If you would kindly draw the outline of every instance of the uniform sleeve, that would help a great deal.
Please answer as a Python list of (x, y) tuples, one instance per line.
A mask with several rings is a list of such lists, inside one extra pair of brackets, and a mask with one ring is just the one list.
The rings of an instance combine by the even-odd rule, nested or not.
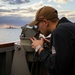
[(45, 65), (48, 70), (55, 68), (54, 67), (55, 59), (55, 55), (57, 54), (50, 54), (49, 51), (45, 50), (41, 50), (43, 51), (40, 53), (40, 59), (43, 63), (44, 62)]
[(62, 74), (66, 73), (68, 69), (70, 69), (71, 64), (74, 51), (73, 53), (73, 44), (72, 46), (73, 40), (72, 42), (71, 37), (67, 36), (70, 34), (66, 31), (65, 33), (65, 30), (59, 30), (61, 31), (57, 31), (57, 32), (53, 34), (53, 44), (55, 48), (56, 52), (56, 54), (54, 55), (50, 54), (47, 52), (45, 51), (47, 50), (43, 50), (40, 55), (41, 58), (44, 62), (46, 66), (49, 70), (52, 69), (58, 74), (62, 75)]
[(72, 41), (70, 36), (67, 36), (70, 34), (68, 32), (64, 30), (65, 31), (60, 31), (60, 33), (58, 33), (54, 34), (54, 45), (56, 50), (56, 54), (55, 67), (54, 67), (57, 73), (58, 71), (59, 74), (63, 73), (63, 74), (67, 72), (67, 70), (69, 70), (71, 66), (72, 59), (74, 51), (73, 50), (73, 41)]

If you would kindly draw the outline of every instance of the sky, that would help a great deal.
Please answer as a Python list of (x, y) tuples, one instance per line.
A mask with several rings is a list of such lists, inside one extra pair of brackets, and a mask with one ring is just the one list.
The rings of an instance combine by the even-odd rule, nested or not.
[(75, 22), (75, 0), (0, 0), (0, 27), (6, 27), (12, 25), (10, 26), (14, 26), (18, 27), (23, 26), (29, 23), (33, 20), (34, 20), (36, 12), (38, 9), (44, 6), (51, 6), (58, 10), (58, 12), (59, 18), (63, 17), (67, 17), (70, 21)]

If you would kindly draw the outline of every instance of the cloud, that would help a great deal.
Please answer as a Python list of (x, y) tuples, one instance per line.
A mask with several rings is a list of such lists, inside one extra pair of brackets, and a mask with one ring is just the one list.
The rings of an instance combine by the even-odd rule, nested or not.
[[(20, 7), (12, 8), (12, 7), (14, 6), (10, 5), (11, 6), (7, 7), (5, 9), (5, 6), (0, 7), (0, 25), (3, 24), (8, 24), (19, 25), (19, 26), (27, 24), (34, 19), (35, 13), (39, 8), (43, 6), (43, 1), (41, 1), (32, 5), (26, 6), (24, 5)], [(9, 7), (10, 7), (11, 7), (10, 9)]]
[(65, 10), (59, 12), (60, 19), (62, 17), (66, 17), (72, 21), (73, 22), (75, 22), (75, 11), (63, 11)]
[(52, 2), (52, 1), (56, 3), (59, 3), (64, 4), (68, 2), (69, 1), (73, 2), (73, 0), (48, 0), (48, 2)]
[(65, 2), (66, 4), (68, 0), (53, 0), (54, 2), (64, 4)]
[(44, 6), (44, 1), (42, 0), (40, 1), (39, 2), (32, 5), (33, 10), (34, 9), (38, 9), (43, 6)]
[(31, 1), (29, 0), (2, 0), (0, 1), (7, 2), (9, 4), (18, 4), (27, 3)]
[(55, 6), (58, 8), (62, 8), (62, 6), (60, 5)]
[[(11, 10), (12, 11), (19, 12), (17, 11), (22, 11), (23, 10), (25, 12), (33, 12), (37, 10), (44, 5), (42, 0), (40, 1), (35, 3), (27, 6), (27, 4), (25, 7), (25, 4), (19, 5), (20, 6), (14, 5), (7, 5), (1, 6), (0, 10), (2, 11)], [(6, 0), (4, 1), (8, 1), (10, 0)], [(1, 9), (2, 9), (3, 10), (1, 10)]]
[(10, 12), (10, 10), (8, 10), (0, 9), (0, 12)]
[(75, 0), (69, 0), (73, 2)]
[[(35, 3), (36, 4), (28, 5), (28, 6), (25, 6), (25, 4), (22, 4), (21, 6), (18, 6), (19, 7), (13, 8), (15, 5), (11, 5), (8, 7), (5, 8), (4, 6), (0, 7), (0, 24), (13, 24), (13, 25), (18, 25), (21, 26), (22, 25), (28, 24), (31, 21), (35, 18), (35, 14), (36, 12), (40, 7), (43, 7), (44, 5), (46, 5), (46, 4), (44, 4), (43, 0), (40, 1)], [(75, 11), (59, 11), (59, 17), (62, 17), (65, 16), (73, 20), (74, 20), (73, 18), (75, 18), (74, 14), (75, 15)], [(55, 6), (59, 8), (62, 8), (60, 5)], [(49, 4), (50, 6), (54, 6)], [(57, 1), (55, 0), (55, 1)], [(54, 1), (54, 0), (53, 0)], [(59, 0), (60, 1), (60, 0)], [(64, 1), (64, 0), (63, 1)], [(48, 4), (47, 4), (48, 5)]]
[(27, 18), (29, 17), (22, 18), (24, 17), (20, 17), (10, 16), (3, 16), (1, 17), (0, 18), (0, 24), (10, 24), (14, 25), (18, 26), (16, 25), (21, 26), (27, 24), (31, 21), (32, 17)]
[(53, 0), (48, 0), (48, 2), (51, 2)]

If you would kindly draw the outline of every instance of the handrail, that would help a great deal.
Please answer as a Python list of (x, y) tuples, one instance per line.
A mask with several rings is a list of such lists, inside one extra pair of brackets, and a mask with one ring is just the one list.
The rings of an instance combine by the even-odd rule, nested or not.
[(1, 48), (7, 47), (14, 46), (14, 43), (16, 42), (10, 42), (12, 43), (8, 43), (0, 44), (0, 48)]

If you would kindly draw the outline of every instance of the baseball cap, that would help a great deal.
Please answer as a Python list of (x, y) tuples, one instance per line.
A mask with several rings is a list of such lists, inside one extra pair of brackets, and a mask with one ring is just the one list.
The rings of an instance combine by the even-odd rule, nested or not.
[(40, 21), (44, 19), (50, 20), (51, 19), (58, 18), (58, 14), (57, 10), (52, 7), (48, 6), (45, 6), (41, 8), (36, 12), (35, 19), (35, 20), (30, 23), (29, 22), (29, 26), (34, 26), (35, 25)]

